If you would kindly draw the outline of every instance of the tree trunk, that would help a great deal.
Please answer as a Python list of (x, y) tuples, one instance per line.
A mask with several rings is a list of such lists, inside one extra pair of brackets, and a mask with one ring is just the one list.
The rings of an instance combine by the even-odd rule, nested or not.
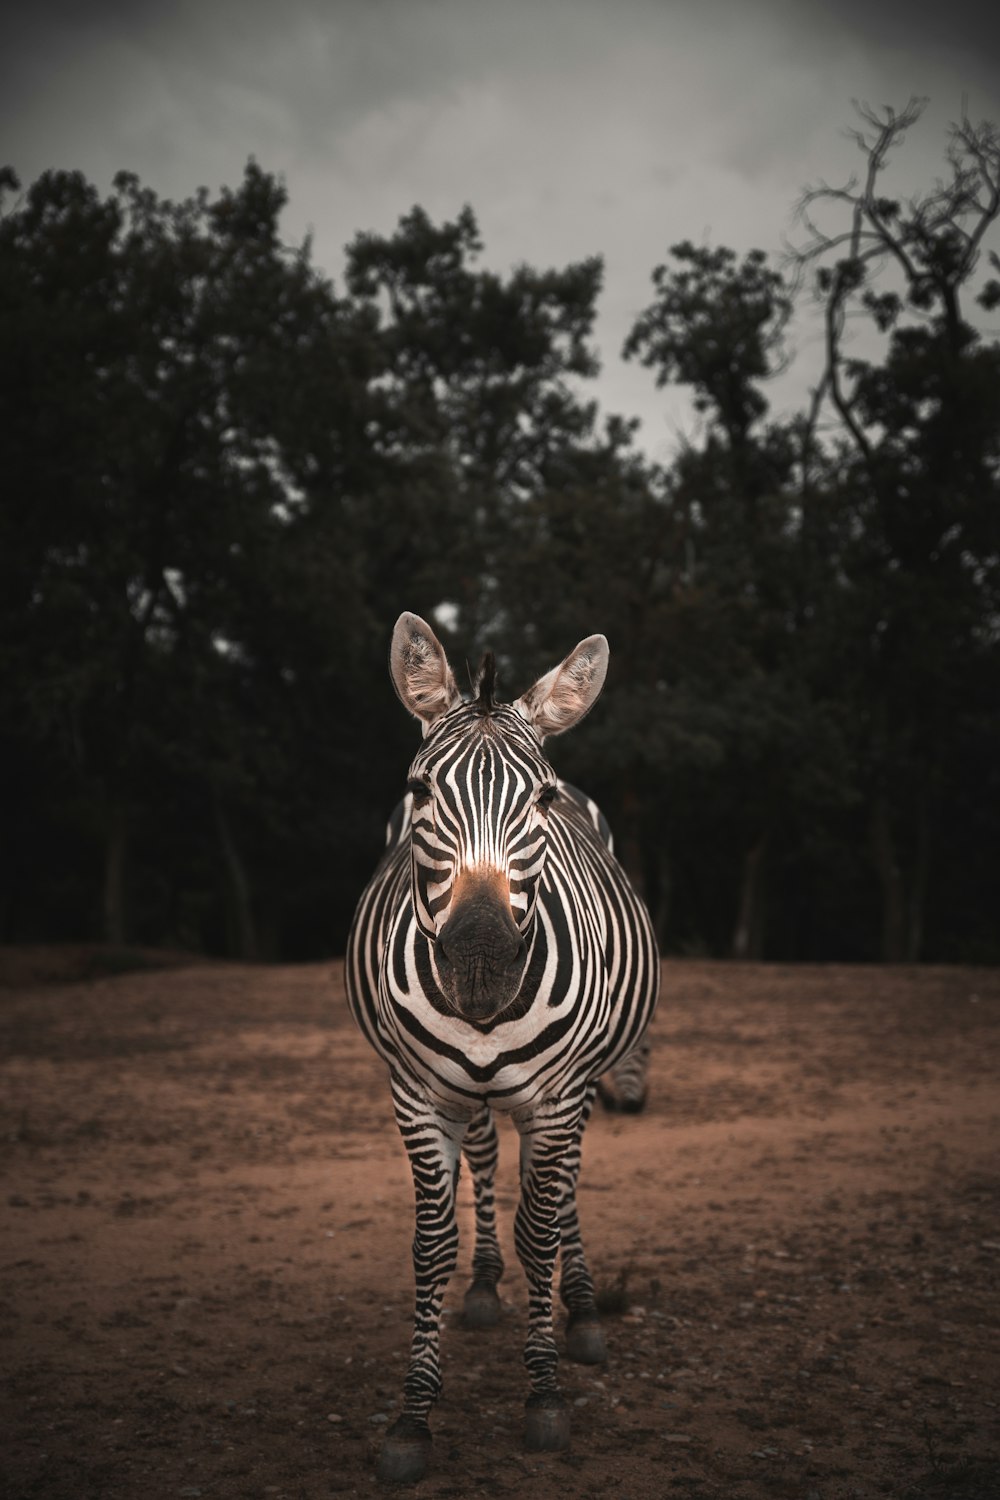
[(647, 897), (645, 872), (641, 840), (639, 831), (642, 812), (639, 798), (631, 786), (626, 786), (622, 796), (621, 807), (622, 811), (620, 837), (615, 840), (616, 854), (637, 892), (644, 901)]
[(227, 907), (229, 911), (231, 935), (236, 957), (253, 962), (259, 956), (252, 907), (250, 883), (221, 800), (216, 793), (213, 798), (215, 820), (226, 884)]
[(906, 907), (904, 883), (897, 856), (890, 823), (888, 801), (884, 792), (878, 792), (872, 809), (871, 838), (874, 860), (882, 891), (882, 919), (881, 954), (883, 962), (894, 963), (903, 962), (906, 956)]
[(119, 947), (126, 943), (125, 885), (125, 868), (128, 834), (127, 821), (124, 807), (118, 802), (110, 807), (106, 828), (103, 903), (103, 935), (106, 943)]
[(764, 860), (767, 844), (766, 832), (744, 855), (737, 916), (732, 943), (733, 958), (759, 960), (763, 949), (764, 905)]
[(13, 894), (14, 884), (10, 874), (9, 862), (5, 869), (3, 881), (0, 885), (0, 944), (5, 944), (13, 941), (13, 927), (12, 914), (14, 906), (14, 899)]
[(914, 865), (907, 909), (906, 936), (906, 958), (908, 962), (915, 963), (920, 961), (922, 954), (926, 892), (929, 862), (930, 828), (926, 797), (921, 797), (916, 814), (916, 835)]
[(665, 849), (661, 846), (659, 850), (656, 869), (658, 878), (655, 904), (654, 929), (661, 954), (665, 951), (670, 918), (673, 889), (673, 879), (671, 861)]

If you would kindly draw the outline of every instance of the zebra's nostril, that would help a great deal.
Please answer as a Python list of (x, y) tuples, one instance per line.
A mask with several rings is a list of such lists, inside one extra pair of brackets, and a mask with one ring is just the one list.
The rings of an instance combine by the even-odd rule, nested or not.
[(445, 935), (447, 928), (443, 928), (437, 935), (435, 941), (435, 947), (438, 958), (450, 962), (451, 958), (448, 942)]

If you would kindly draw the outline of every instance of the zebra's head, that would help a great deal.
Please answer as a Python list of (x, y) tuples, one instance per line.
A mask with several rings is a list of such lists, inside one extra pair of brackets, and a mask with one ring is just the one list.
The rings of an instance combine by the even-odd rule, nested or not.
[(408, 790), (411, 796), (411, 890), (417, 925), (430, 943), (432, 966), (445, 1001), (463, 1018), (482, 1027), (500, 1016), (517, 998), (526, 970), (534, 925), (539, 882), (546, 858), (548, 810), (557, 793), (557, 778), (541, 747), (546, 737), (569, 729), (583, 718), (600, 694), (607, 670), (608, 646), (604, 635), (589, 636), (512, 705), (494, 702), (495, 671), (491, 654), (484, 659), (473, 700), (462, 699), (442, 646), (431, 628), (418, 616), (405, 612), (396, 623), (390, 654), (390, 674), (401, 701), (423, 724), (424, 741), (410, 768)]

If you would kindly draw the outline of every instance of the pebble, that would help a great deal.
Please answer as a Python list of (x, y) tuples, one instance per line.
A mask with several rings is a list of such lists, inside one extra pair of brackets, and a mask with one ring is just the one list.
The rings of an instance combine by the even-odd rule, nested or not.
[(340, 1423), (343, 1419), (341, 1415), (336, 1413), (331, 1413), (327, 1415), (326, 1421), (333, 1423)]

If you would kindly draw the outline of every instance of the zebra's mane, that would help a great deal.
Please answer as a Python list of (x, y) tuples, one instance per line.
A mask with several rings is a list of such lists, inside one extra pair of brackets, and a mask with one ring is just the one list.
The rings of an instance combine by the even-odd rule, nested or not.
[(489, 716), (497, 706), (495, 696), (496, 672), (495, 658), (493, 651), (486, 651), (482, 659), (475, 685), (476, 696), (471, 705), (478, 713)]

